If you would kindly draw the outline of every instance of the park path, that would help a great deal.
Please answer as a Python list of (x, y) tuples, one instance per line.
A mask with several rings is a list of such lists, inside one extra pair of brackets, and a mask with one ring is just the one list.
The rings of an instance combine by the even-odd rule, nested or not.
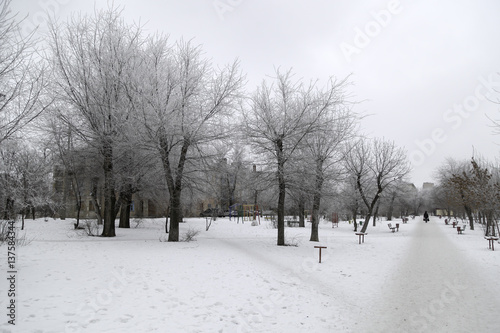
[(500, 303), (500, 296), (489, 293), (487, 287), (488, 281), (482, 279), (480, 270), (476, 264), (460, 256), (460, 252), (438, 224), (438, 218), (432, 218), (428, 224), (416, 219), (414, 223), (418, 223), (412, 233), (408, 252), (392, 275), (386, 281), (379, 300), (366, 312), (367, 316), (363, 331), (370, 332), (491, 332), (498, 331)]

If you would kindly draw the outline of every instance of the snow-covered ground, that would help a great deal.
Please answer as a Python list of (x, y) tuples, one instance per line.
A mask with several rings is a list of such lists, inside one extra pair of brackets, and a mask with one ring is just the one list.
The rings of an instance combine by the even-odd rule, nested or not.
[[(8, 324), (8, 298), (7, 246), (0, 247), (0, 260), (2, 269), (0, 305), (3, 310), (0, 332), (489, 332), (500, 331), (500, 307), (500, 244), (497, 251), (488, 250), (487, 241), (483, 239), (481, 228), (458, 235), (455, 229), (434, 217), (426, 224), (418, 217), (406, 224), (400, 223), (399, 232), (391, 233), (385, 221), (374, 227), (370, 226), (364, 244), (359, 244), (350, 224), (342, 221), (337, 229), (326, 223), (320, 224), (320, 243), (309, 242), (310, 228), (286, 228), (287, 241), (298, 246), (276, 247), (276, 232), (266, 220), (256, 227), (247, 222), (243, 224), (224, 218), (219, 219), (205, 232), (205, 218), (189, 218), (181, 226), (181, 235), (190, 229), (201, 230), (194, 242), (164, 243), (164, 220), (146, 220), (137, 228), (117, 229), (117, 238), (82, 237), (73, 228), (73, 220), (26, 220), (26, 237), (34, 240), (29, 245), (16, 248), (16, 326)], [(322, 264), (318, 263), (317, 245), (327, 246), (322, 253)]]

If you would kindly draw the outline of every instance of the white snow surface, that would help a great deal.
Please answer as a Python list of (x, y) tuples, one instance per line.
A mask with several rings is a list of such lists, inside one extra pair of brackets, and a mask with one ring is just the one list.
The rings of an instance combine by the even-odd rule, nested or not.
[[(147, 219), (138, 228), (116, 229), (117, 236), (113, 238), (87, 237), (72, 229), (74, 220), (26, 220), (26, 230), (16, 232), (33, 240), (29, 245), (16, 247), (16, 326), (8, 323), (7, 246), (0, 246), (0, 298), (1, 312), (0, 332), (294, 332), (500, 332), (500, 244), (495, 252), (489, 249), (480, 225), (459, 235), (451, 225), (445, 225), (444, 220), (433, 216), (428, 224), (417, 217), (404, 224), (397, 220), (390, 223), (400, 223), (399, 232), (392, 233), (384, 220), (369, 226), (364, 243), (359, 244), (351, 223), (341, 221), (337, 229), (325, 221), (320, 224), (320, 242), (310, 242), (310, 223), (304, 228), (286, 228), (287, 242), (298, 246), (276, 246), (277, 230), (264, 220), (257, 226), (220, 217), (206, 232), (204, 218), (188, 218), (181, 225), (181, 236), (189, 229), (200, 231), (194, 242), (165, 242), (164, 219)], [(318, 263), (318, 245), (328, 247), (322, 251), (322, 263)]]

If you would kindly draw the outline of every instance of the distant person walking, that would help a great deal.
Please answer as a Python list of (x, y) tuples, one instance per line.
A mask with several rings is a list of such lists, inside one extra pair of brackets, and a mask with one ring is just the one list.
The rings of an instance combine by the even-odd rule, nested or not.
[(424, 221), (427, 223), (429, 220), (429, 216), (427, 212), (428, 211), (425, 211), (423, 217), (424, 217)]

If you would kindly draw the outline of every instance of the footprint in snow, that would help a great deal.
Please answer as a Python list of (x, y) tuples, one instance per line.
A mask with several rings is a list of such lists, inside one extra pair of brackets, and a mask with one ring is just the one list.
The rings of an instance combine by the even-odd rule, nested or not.
[(122, 323), (126, 323), (135, 316), (128, 314), (126, 314), (121, 317), (120, 317), (118, 321), (120, 321)]

